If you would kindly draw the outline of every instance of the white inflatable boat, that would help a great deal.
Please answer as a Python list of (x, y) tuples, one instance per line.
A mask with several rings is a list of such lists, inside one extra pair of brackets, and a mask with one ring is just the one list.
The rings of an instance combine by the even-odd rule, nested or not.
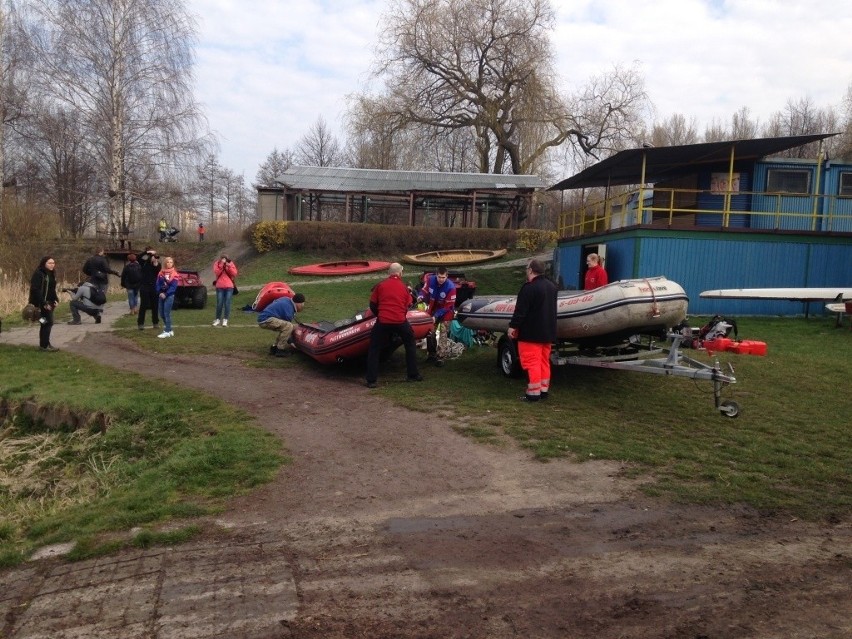
[[(559, 291), (557, 302), (557, 340), (585, 346), (598, 346), (615, 344), (637, 334), (663, 336), (687, 316), (688, 296), (680, 285), (662, 276), (618, 281), (591, 291)], [(464, 302), (457, 311), (457, 318), (463, 326), (473, 329), (483, 329), (505, 333), (515, 308), (516, 295), (474, 297)]]

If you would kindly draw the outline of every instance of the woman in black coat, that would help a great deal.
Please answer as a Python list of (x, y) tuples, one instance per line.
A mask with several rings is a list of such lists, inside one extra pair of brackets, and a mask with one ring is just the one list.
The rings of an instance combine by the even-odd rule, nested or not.
[(42, 351), (53, 352), (59, 350), (50, 344), (50, 336), (53, 323), (53, 312), (59, 301), (56, 288), (55, 261), (52, 256), (44, 256), (30, 279), (29, 303), (33, 305), (40, 310), (41, 316), (39, 320), (40, 325), (39, 336), (39, 345)]

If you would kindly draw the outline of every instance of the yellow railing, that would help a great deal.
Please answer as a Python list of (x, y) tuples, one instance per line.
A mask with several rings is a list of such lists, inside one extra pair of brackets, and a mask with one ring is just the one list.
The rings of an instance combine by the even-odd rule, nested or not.
[[(806, 195), (742, 191), (722, 194), (693, 189), (645, 188), (586, 203), (570, 209), (563, 210), (559, 217), (558, 234), (560, 238), (573, 237), (604, 232), (624, 227), (685, 228), (703, 227), (714, 228), (730, 228), (734, 219), (738, 228), (745, 227), (763, 231), (775, 230), (852, 232), (852, 198), (833, 195)], [(720, 215), (719, 224), (697, 223), (700, 215)], [(699, 203), (710, 198), (719, 202), (720, 208), (699, 208)], [(731, 208), (745, 201), (751, 203), (748, 211)], [(744, 215), (746, 224), (741, 223)], [(653, 198), (647, 198), (652, 191)]]

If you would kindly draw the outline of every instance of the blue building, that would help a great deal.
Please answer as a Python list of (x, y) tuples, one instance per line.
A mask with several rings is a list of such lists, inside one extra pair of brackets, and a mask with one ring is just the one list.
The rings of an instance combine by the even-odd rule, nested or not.
[(775, 153), (825, 139), (833, 134), (730, 141), (669, 147), (631, 149), (617, 154), (549, 188), (569, 193), (566, 199), (577, 204), (563, 207), (558, 228), (559, 242), (554, 254), (554, 271), (563, 288), (582, 288), (587, 253), (601, 253), (611, 281), (664, 275), (682, 285), (690, 296), (690, 314), (798, 315), (823, 312), (823, 304), (784, 301), (700, 299), (700, 291), (724, 288), (814, 287), (852, 286), (852, 165), (818, 158), (811, 160), (772, 158)]

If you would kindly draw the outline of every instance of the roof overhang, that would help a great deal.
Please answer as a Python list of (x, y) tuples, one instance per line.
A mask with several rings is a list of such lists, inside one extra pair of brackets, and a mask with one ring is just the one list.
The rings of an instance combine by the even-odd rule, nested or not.
[(639, 148), (622, 151), (552, 186), (547, 190), (557, 190), (651, 183), (692, 173), (705, 166), (731, 162), (732, 156), (736, 162), (756, 160), (789, 149), (837, 135), (836, 133), (797, 136), (726, 141), (676, 146)]

